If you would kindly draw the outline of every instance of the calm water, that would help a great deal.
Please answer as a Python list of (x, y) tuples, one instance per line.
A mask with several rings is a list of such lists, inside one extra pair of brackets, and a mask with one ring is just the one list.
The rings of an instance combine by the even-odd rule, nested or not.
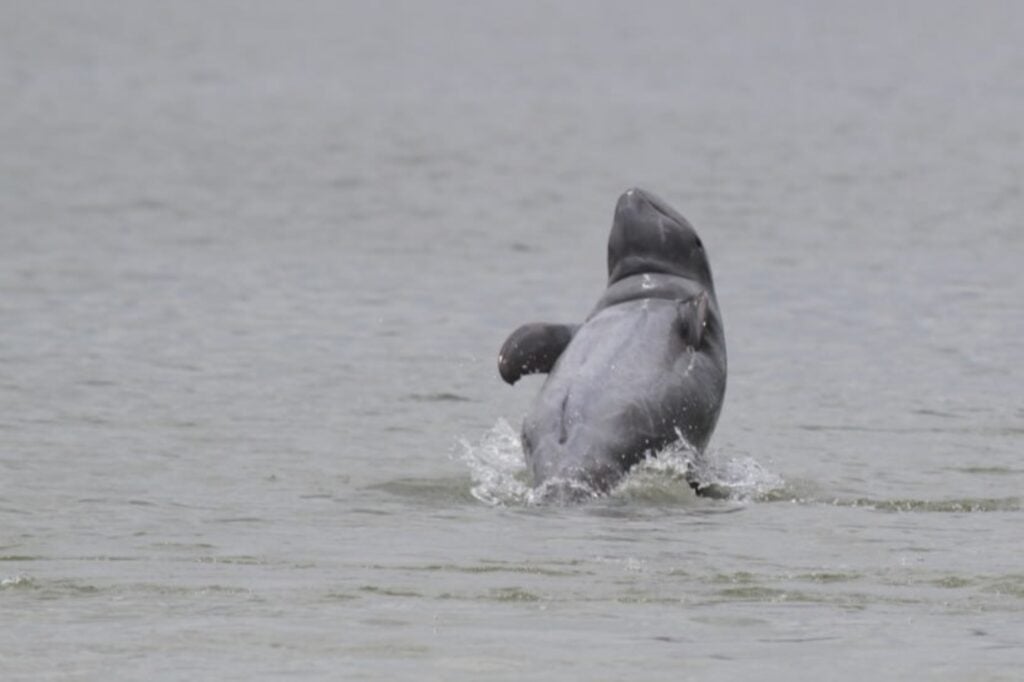
[[(1024, 124), (1024, 6), (1013, 2), (655, 3), (634, 7), (598, 2), (162, 3), (5, 3), (0, 10), (0, 629), (2, 679), (703, 680), (1017, 679), (1024, 664)], [(508, 388), (496, 376), (496, 349), (522, 321), (580, 321), (602, 292), (607, 232), (616, 195), (635, 183), (659, 193), (698, 226), (711, 258), (731, 356), (727, 400), (706, 466), (733, 495), (723, 502), (693, 498), (673, 457), (637, 473), (613, 497), (569, 509), (530, 505), (515, 432), (541, 379)]]

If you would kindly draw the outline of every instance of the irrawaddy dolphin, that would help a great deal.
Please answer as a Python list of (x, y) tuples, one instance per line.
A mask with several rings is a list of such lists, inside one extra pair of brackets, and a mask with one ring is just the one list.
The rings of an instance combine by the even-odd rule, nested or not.
[(704, 245), (687, 220), (655, 195), (634, 187), (618, 198), (608, 245), (608, 286), (583, 324), (530, 323), (520, 327), (505, 341), (498, 358), (500, 376), (511, 385), (530, 372), (549, 374), (522, 425), (521, 440), (533, 483), (549, 499), (575, 499), (610, 491), (634, 465), (680, 439), (699, 453), (705, 449), (718, 419), (725, 393), (727, 360), (723, 326)]

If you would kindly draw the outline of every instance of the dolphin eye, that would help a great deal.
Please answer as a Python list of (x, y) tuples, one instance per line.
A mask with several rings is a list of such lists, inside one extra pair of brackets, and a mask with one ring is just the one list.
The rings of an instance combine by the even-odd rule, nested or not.
[(694, 243), (697, 248), (703, 248), (703, 245), (701, 240), (699, 237), (695, 237), (695, 241)]

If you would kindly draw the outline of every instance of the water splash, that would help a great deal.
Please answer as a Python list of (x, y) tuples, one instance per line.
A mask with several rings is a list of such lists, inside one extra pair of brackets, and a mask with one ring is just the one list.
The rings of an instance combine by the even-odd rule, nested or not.
[(472, 482), (471, 493), (474, 498), (491, 506), (519, 505), (528, 503), (532, 492), (529, 483), (519, 435), (503, 417), (475, 445), (464, 439), (459, 439), (457, 457), (469, 468)]
[(535, 488), (530, 486), (530, 477), (524, 458), (521, 440), (518, 434), (503, 417), (475, 444), (460, 439), (458, 446), (458, 458), (469, 467), (472, 481), (471, 493), (474, 498), (491, 506), (531, 506), (543, 504), (571, 504), (599, 497), (599, 493), (581, 482), (561, 479), (552, 479)]
[(696, 498), (691, 481), (696, 452), (684, 439), (664, 447), (660, 452), (650, 452), (647, 457), (635, 466), (611, 492), (612, 497), (624, 500), (646, 503), (667, 504), (692, 504)]
[(737, 501), (764, 500), (786, 485), (781, 476), (764, 468), (758, 461), (751, 457), (725, 457), (718, 450), (702, 453), (694, 453), (691, 460), (690, 479), (698, 493), (710, 497)]
[[(639, 463), (609, 494), (621, 500), (663, 504), (693, 504), (695, 491), (702, 497), (735, 501), (761, 500), (785, 485), (781, 477), (767, 470), (751, 457), (729, 458), (718, 452), (699, 453), (682, 438)], [(533, 489), (524, 459), (520, 437), (506, 419), (501, 419), (475, 444), (463, 439), (458, 442), (457, 457), (470, 469), (472, 497), (490, 506), (522, 506), (575, 503), (603, 496), (579, 481), (551, 480)]]
[(27, 576), (20, 574), (17, 575), (0, 579), (0, 589), (8, 589), (29, 587), (33, 586), (33, 580)]

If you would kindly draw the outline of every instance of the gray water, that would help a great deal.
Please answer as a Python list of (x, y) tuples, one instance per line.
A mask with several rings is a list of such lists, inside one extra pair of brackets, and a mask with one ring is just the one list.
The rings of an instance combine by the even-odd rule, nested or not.
[[(0, 677), (5, 680), (169, 679), (1018, 680), (1024, 661), (1024, 306), (1024, 4), (1009, 2), (600, 3), (596, 2), (102, 2), (4, 2), (0, 11)], [(496, 353), (507, 333), (526, 320), (580, 321), (604, 288), (604, 253), (615, 197), (632, 184), (657, 192), (695, 223), (711, 257), (730, 355), (729, 390), (706, 465), (731, 497), (699, 500), (687, 489), (678, 453), (635, 473), (613, 496), (571, 508), (531, 504), (516, 433), (541, 378), (506, 387), (497, 376)]]

